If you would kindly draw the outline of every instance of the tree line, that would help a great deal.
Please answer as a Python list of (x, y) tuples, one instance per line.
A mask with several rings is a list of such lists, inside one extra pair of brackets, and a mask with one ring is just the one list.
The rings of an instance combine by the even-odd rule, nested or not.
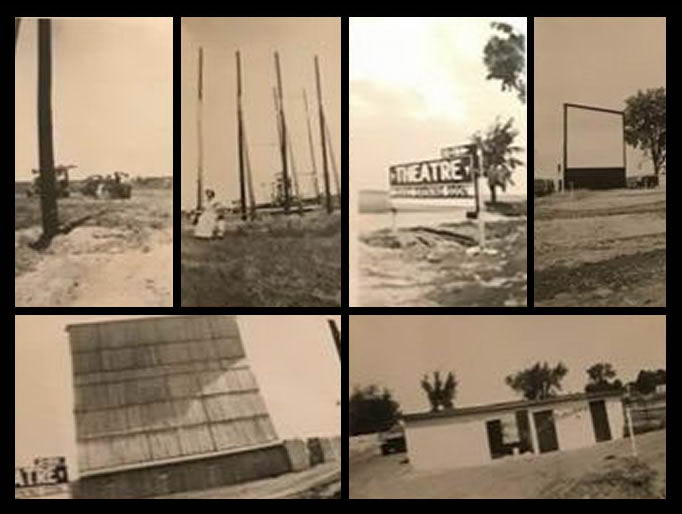
[[(399, 403), (394, 399), (390, 390), (374, 385), (363, 387), (356, 387), (349, 398), (349, 435), (358, 435), (386, 431), (396, 424), (402, 415)], [(562, 361), (551, 367), (547, 362), (537, 362), (530, 367), (504, 377), (504, 383), (524, 399), (529, 401), (547, 399), (557, 396), (562, 390), (562, 381), (570, 371)], [(617, 378), (617, 373), (612, 364), (599, 361), (586, 369), (587, 379), (584, 388), (584, 393), (596, 393), (612, 391), (627, 391), (632, 395), (646, 395), (655, 392), (658, 386), (666, 384), (666, 370), (640, 370), (635, 380), (625, 383)], [(430, 375), (424, 374), (419, 382), (420, 389), (424, 392), (432, 413), (436, 412), (456, 409), (455, 402), (459, 383), (453, 370), (444, 376), (437, 370)]]

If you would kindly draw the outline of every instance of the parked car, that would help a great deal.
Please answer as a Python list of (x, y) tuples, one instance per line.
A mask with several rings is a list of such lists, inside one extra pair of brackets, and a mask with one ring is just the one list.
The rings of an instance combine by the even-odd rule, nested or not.
[(406, 442), (404, 429), (401, 425), (397, 424), (387, 431), (379, 433), (379, 439), (382, 455), (387, 455), (391, 453), (397, 453), (406, 452)]

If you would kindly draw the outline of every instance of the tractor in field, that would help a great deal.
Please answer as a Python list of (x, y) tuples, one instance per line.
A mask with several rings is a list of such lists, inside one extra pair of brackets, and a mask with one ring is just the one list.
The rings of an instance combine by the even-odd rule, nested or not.
[[(69, 171), (77, 167), (74, 165), (61, 165), (54, 168), (57, 182), (57, 198), (66, 198), (70, 196), (69, 181)], [(38, 197), (41, 195), (41, 176), (39, 170), (34, 169), (32, 172), (34, 176), (33, 182), (28, 190), (26, 190), (26, 196), (30, 198), (35, 196)]]
[(92, 175), (85, 180), (81, 189), (81, 193), (85, 196), (90, 196), (96, 198), (123, 199), (129, 199), (132, 195), (132, 187), (129, 182), (127, 173), (119, 172), (115, 172), (114, 174), (105, 176), (101, 175)]

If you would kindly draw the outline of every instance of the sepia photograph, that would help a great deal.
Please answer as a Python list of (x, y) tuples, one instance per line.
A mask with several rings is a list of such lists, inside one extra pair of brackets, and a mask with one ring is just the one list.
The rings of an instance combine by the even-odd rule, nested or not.
[(596, 315), (378, 316), (356, 315), (349, 318), (349, 395), (348, 404), (349, 498), (356, 499), (666, 499), (666, 316), (640, 315)]
[(339, 499), (341, 488), (341, 337), (340, 316), (250, 316), (208, 315), (182, 316), (66, 315), (15, 315), (15, 498), (30, 499)]
[(181, 18), (182, 176), (181, 303), (183, 307), (222, 306), (259, 307), (332, 307), (341, 305), (341, 114), (341, 18), (290, 18)]
[(534, 18), (534, 304), (541, 307), (666, 307), (666, 18), (570, 18)]
[(522, 307), (527, 305), (526, 136), (526, 18), (353, 18), (349, 18), (349, 294), (351, 306), (380, 307)]
[(167, 18), (15, 18), (15, 307), (154, 307), (173, 306), (173, 19)]

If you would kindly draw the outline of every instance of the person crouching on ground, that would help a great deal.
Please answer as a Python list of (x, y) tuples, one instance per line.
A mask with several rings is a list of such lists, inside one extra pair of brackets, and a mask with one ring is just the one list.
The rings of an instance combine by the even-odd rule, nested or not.
[(215, 197), (215, 192), (212, 190), (206, 190), (206, 201), (204, 209), (200, 214), (194, 229), (194, 237), (201, 239), (211, 239), (215, 237), (223, 237), (225, 230), (225, 221), (222, 214), (222, 207)]

